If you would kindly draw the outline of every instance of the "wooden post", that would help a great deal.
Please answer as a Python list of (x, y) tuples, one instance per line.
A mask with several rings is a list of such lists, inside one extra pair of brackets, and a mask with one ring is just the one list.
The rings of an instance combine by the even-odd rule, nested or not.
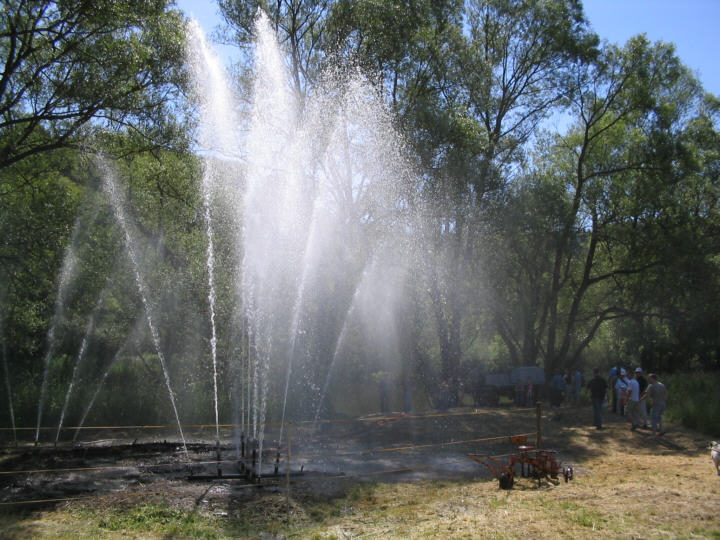
[(287, 453), (286, 476), (286, 501), (287, 523), (289, 528), (290, 522), (290, 478), (291, 456), (291, 423), (288, 423), (287, 428)]
[(535, 445), (536, 449), (540, 449), (542, 441), (542, 403), (538, 401), (536, 404), (536, 443)]

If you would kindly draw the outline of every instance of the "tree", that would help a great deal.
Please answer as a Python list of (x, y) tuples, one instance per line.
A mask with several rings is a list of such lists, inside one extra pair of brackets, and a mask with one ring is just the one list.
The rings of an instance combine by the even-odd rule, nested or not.
[[(720, 358), (720, 317), (715, 307), (720, 301), (720, 282), (718, 268), (720, 248), (718, 222), (720, 179), (720, 102), (715, 96), (705, 95), (676, 138), (678, 150), (671, 190), (666, 190), (662, 202), (664, 216), (658, 234), (664, 243), (656, 247), (661, 251), (662, 262), (626, 284), (625, 294), (639, 309), (615, 332), (623, 339), (629, 354), (636, 355), (646, 368), (664, 371), (695, 369), (717, 369)], [(652, 316), (637, 315), (649, 312)]]
[(678, 231), (677, 211), (685, 205), (679, 184), (685, 176), (686, 153), (682, 143), (687, 125), (697, 115), (700, 92), (696, 82), (676, 57), (672, 46), (661, 43), (652, 45), (643, 37), (636, 37), (622, 49), (609, 45), (597, 62), (580, 65), (574, 73), (575, 88), (570, 98), (577, 122), (566, 136), (555, 137), (548, 147), (540, 147), (527, 187), (536, 199), (550, 187), (552, 205), (535, 205), (534, 212), (513, 212), (524, 228), (540, 218), (547, 226), (545, 249), (537, 251), (537, 242), (516, 242), (517, 228), (507, 227), (500, 244), (491, 245), (491, 250), (508, 250), (510, 259), (531, 268), (505, 274), (486, 268), (485, 277), (493, 284), (493, 299), (506, 309), (494, 309), (495, 320), (512, 357), (531, 364), (539, 352), (547, 371), (574, 366), (603, 323), (624, 317), (653, 315), (653, 306), (627, 294), (629, 285), (671, 262), (667, 244)]
[(168, 142), (168, 136), (177, 137), (179, 133), (173, 129), (172, 107), (178, 98), (182, 72), (182, 20), (179, 12), (167, 10), (167, 2), (155, 0), (125, 1), (101, 3), (84, 0), (40, 1), (35, 0), (3, 0), (0, 18), (0, 53), (4, 60), (0, 84), (0, 169), (7, 168), (30, 156), (64, 147), (81, 145), (78, 135), (90, 126), (106, 128), (124, 127), (143, 134), (146, 147)]
[[(316, 80), (323, 56), (321, 46), (330, 0), (218, 0), (222, 15), (232, 31), (230, 42), (237, 45), (244, 50), (250, 49), (255, 39), (255, 21), (260, 11), (266, 14), (274, 28), (280, 43), (290, 55), (290, 71), (295, 91), (302, 104), (311, 84)], [(243, 61), (249, 62), (251, 56), (247, 54)], [(250, 66), (244, 65), (245, 70)]]
[(430, 120), (424, 131), (430, 133), (435, 125), (452, 126), (453, 135), (428, 146), (436, 151), (430, 162), (436, 165), (430, 187), (439, 218), (434, 237), (436, 252), (444, 263), (431, 279), (431, 295), (442, 353), (443, 372), (448, 376), (456, 369), (462, 355), (463, 322), (467, 311), (467, 299), (472, 297), (476, 286), (474, 266), (488, 226), (487, 219), (494, 205), (500, 205), (524, 159), (523, 152), (540, 122), (562, 104), (567, 94), (569, 75), (577, 60), (594, 58), (597, 37), (588, 30), (580, 5), (572, 1), (536, 2), (519, 2), (502, 0), (468, 2), (466, 43), (457, 49), (451, 69), (445, 69), (438, 85), (444, 101), (440, 114)]

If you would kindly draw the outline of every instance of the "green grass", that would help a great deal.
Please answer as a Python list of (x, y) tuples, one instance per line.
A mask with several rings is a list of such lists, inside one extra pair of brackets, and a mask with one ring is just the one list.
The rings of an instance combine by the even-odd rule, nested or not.
[(192, 512), (187, 512), (162, 504), (148, 504), (140, 506), (121, 510), (99, 519), (98, 528), (108, 531), (157, 532), (165, 535), (212, 539), (218, 537), (218, 523), (211, 518)]
[(714, 540), (720, 540), (720, 529), (716, 529), (694, 528), (691, 532), (695, 537), (699, 536), (704, 538), (708, 538)]

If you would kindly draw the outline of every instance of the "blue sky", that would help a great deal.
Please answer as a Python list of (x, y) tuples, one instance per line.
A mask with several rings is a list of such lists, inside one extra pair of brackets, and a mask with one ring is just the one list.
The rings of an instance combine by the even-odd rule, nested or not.
[(652, 42), (660, 40), (675, 43), (677, 53), (684, 63), (694, 71), (707, 91), (720, 95), (720, 0), (585, 0), (583, 3), (587, 17), (596, 32), (603, 39), (621, 44), (634, 35), (645, 33)]
[[(646, 33), (651, 41), (661, 40), (675, 43), (678, 56), (694, 71), (707, 91), (720, 96), (720, 0), (584, 0), (583, 4), (588, 18), (593, 28), (602, 39), (622, 44), (635, 34)], [(220, 22), (217, 4), (212, 0), (176, 0), (177, 6), (189, 15), (194, 15), (209, 36)], [(227, 49), (222, 52), (226, 57), (232, 53)]]

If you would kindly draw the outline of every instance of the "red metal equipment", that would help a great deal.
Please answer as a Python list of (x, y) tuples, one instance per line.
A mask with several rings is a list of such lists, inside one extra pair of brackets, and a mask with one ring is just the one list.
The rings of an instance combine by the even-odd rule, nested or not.
[(518, 452), (510, 455), (507, 465), (492, 456), (480, 454), (467, 454), (471, 459), (487, 467), (499, 482), (499, 488), (504, 489), (512, 489), (514, 482), (516, 465), (520, 463), (522, 476), (531, 476), (539, 481), (542, 479), (557, 480), (561, 473), (566, 483), (573, 478), (573, 467), (561, 467), (560, 463), (556, 458), (555, 450), (537, 449), (533, 446), (527, 444), (526, 436), (519, 436), (510, 438), (510, 442), (517, 446)]

